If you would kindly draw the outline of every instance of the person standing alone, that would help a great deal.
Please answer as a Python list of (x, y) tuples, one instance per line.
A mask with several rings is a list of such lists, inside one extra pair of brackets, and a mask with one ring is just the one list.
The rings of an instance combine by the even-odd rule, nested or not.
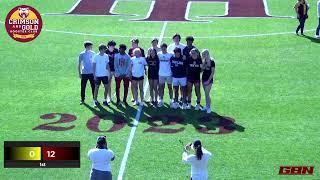
[(108, 148), (106, 138), (106, 136), (98, 136), (97, 141), (96, 148), (90, 149), (87, 154), (90, 161), (91, 159), (92, 163), (92, 167), (90, 175), (90, 180), (112, 180), (112, 178), (111, 167), (110, 162), (114, 160), (115, 158), (114, 152)]
[(298, 0), (296, 4), (295, 5), (295, 9), (297, 16), (298, 21), (299, 19), (299, 24), (296, 30), (296, 34), (298, 35), (298, 31), (299, 33), (299, 30), (304, 37), (304, 30), (305, 22), (308, 17), (308, 13), (307, 15), (308, 10), (308, 6), (305, 0)]
[(85, 99), (85, 94), (87, 82), (89, 80), (91, 86), (92, 94), (93, 96), (94, 94), (94, 88), (95, 90), (94, 81), (93, 71), (92, 62), (92, 58), (94, 57), (95, 53), (92, 49), (93, 43), (89, 41), (85, 41), (84, 44), (85, 50), (81, 52), (79, 56), (79, 60), (78, 67), (79, 77), (81, 80), (81, 96), (80, 105), (82, 105), (84, 103)]

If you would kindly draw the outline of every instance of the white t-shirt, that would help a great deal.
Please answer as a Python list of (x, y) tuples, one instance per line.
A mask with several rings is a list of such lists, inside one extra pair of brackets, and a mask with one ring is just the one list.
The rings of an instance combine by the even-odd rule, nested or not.
[(147, 64), (146, 59), (143, 57), (138, 57), (140, 58), (134, 57), (131, 58), (132, 72), (132, 76), (133, 76), (138, 78), (144, 76), (145, 68), (145, 67)]
[(183, 52), (183, 49), (187, 46), (185, 45), (181, 43), (180, 42), (177, 46), (175, 43), (173, 43), (169, 45), (167, 49), (168, 52), (173, 54), (175, 52), (173, 52), (176, 47), (181, 49), (181, 52)]
[(198, 160), (196, 156), (197, 155), (188, 155), (185, 151), (183, 154), (182, 158), (183, 162), (190, 164), (191, 164), (191, 174), (192, 180), (207, 180), (208, 178), (208, 170), (207, 168), (208, 164), (208, 160), (211, 158), (212, 154), (208, 151), (202, 147), (203, 155), (201, 159), (202, 160)]
[(96, 77), (99, 77), (108, 76), (109, 73), (107, 69), (107, 66), (109, 62), (109, 56), (106, 54), (105, 53), (102, 57), (99, 53), (95, 55), (92, 62), (96, 64), (96, 69), (95, 73)]
[(92, 162), (92, 169), (94, 169), (102, 171), (107, 171), (111, 172), (111, 168), (110, 161), (114, 158), (114, 154), (112, 150), (108, 149), (101, 149), (95, 148), (88, 151), (88, 157)]
[(174, 55), (170, 53), (163, 54), (162, 52), (159, 52), (158, 55), (160, 63), (159, 64), (159, 76), (170, 76), (172, 75), (171, 68), (170, 58)]

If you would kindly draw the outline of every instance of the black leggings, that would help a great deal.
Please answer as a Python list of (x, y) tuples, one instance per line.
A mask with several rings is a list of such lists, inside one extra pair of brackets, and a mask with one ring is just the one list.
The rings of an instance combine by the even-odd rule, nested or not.
[(81, 77), (81, 101), (84, 101), (85, 100), (85, 96), (87, 81), (89, 80), (91, 88), (92, 94), (93, 96), (95, 87), (94, 83), (94, 79), (93, 74), (82, 74)]
[(299, 24), (296, 30), (296, 33), (300, 32), (298, 31), (301, 30), (301, 34), (305, 33), (304, 32), (304, 28), (306, 19), (305, 17), (300, 17), (302, 18), (298, 18), (299, 22)]

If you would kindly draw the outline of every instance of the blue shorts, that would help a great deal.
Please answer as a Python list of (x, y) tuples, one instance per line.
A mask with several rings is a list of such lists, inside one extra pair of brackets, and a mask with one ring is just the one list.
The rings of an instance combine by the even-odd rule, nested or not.
[(110, 171), (102, 171), (94, 169), (92, 169), (91, 172), (90, 176), (90, 180), (112, 180), (112, 175)]

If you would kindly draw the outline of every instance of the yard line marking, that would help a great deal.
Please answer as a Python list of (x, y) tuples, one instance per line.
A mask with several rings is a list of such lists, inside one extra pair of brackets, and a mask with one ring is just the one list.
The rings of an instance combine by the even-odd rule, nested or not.
[[(121, 162), (121, 164), (119, 172), (117, 179), (120, 180), (124, 179), (123, 178), (124, 173), (129, 154), (133, 140), (137, 126), (139, 123), (140, 118), (143, 107), (143, 106), (140, 105), (138, 108), (133, 125), (133, 126), (131, 129), (130, 133), (126, 147), (123, 158)], [(159, 39), (159, 43), (161, 43), (164, 37), (164, 34), (168, 23), (166, 20), (163, 25)], [(146, 95), (146, 91), (147, 91), (149, 85), (148, 82), (147, 82), (144, 87), (144, 96)]]
[(82, 0), (78, 0), (71, 8), (70, 10), (66, 12), (67, 14), (72, 12), (79, 4), (81, 1)]
[[(279, 32), (269, 33), (253, 34), (233, 35), (226, 35), (200, 36), (194, 36), (194, 38), (203, 39), (208, 39), (227, 38), (241, 38), (260, 37), (268, 36), (285, 35), (291, 34), (295, 35), (295, 32), (293, 31), (289, 31), (291, 32)], [(59, 33), (65, 34), (80, 35), (86, 36), (105, 37), (113, 37), (126, 38), (130, 38), (134, 37), (142, 39), (153, 39), (154, 37), (141, 36), (129, 35), (122, 35), (102, 34), (88, 33), (78, 32), (68, 31), (54, 30), (48, 29), (44, 29), (42, 30), (46, 32)], [(310, 30), (305, 30), (305, 32), (311, 32), (316, 30), (314, 29), (308, 29)], [(162, 38), (171, 39), (171, 37), (165, 37), (165, 36)], [(0, 21), (1, 24), (4, 24), (4, 22)]]

